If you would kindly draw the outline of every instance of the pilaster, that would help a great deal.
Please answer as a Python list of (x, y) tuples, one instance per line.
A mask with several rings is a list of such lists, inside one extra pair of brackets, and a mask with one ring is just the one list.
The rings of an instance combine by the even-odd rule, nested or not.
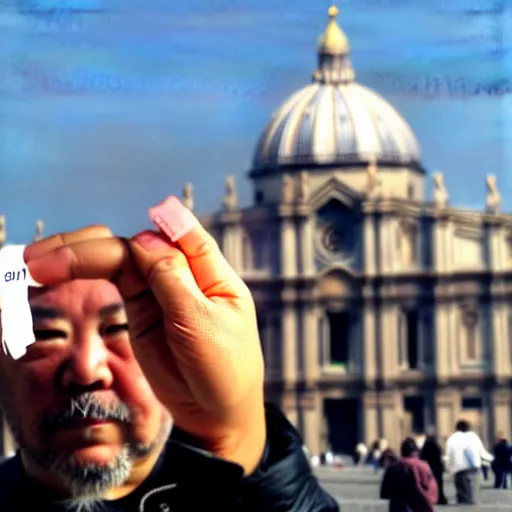
[(382, 377), (385, 382), (394, 379), (398, 376), (398, 333), (397, 324), (398, 320), (397, 315), (398, 308), (395, 304), (384, 303), (380, 309), (380, 351), (381, 359)]
[(282, 277), (287, 278), (293, 278), (297, 277), (297, 234), (295, 228), (295, 223), (292, 217), (284, 216), (281, 219), (280, 250), (280, 271)]
[(296, 384), (298, 369), (298, 346), (297, 342), (298, 338), (298, 331), (297, 312), (292, 304), (284, 304), (282, 312), (283, 358), (283, 378), (286, 388), (293, 388)]
[(380, 262), (379, 269), (380, 273), (387, 274), (392, 273), (395, 265), (396, 239), (396, 234), (393, 230), (393, 218), (389, 215), (382, 215), (378, 220), (379, 224), (378, 233), (379, 231), (378, 244), (378, 252), (380, 256)]
[(297, 396), (295, 390), (289, 389), (287, 390), (285, 389), (283, 396), (282, 410), (288, 419), (296, 428), (300, 428), (299, 422), (298, 405)]
[(450, 375), (450, 363), (452, 359), (450, 352), (455, 347), (458, 342), (455, 338), (450, 340), (450, 313), (448, 304), (441, 300), (436, 303), (434, 309), (435, 353), (435, 372), (438, 382), (442, 383), (447, 381)]
[(299, 231), (299, 248), (300, 246), (299, 254), (301, 263), (300, 268), (300, 272), (302, 276), (310, 277), (314, 275), (316, 271), (315, 266), (314, 241), (314, 218), (310, 215), (300, 218)]
[(445, 213), (440, 213), (435, 220), (432, 230), (433, 242), (433, 263), (434, 271), (439, 274), (444, 274), (452, 270), (453, 241), (452, 224)]
[(319, 323), (319, 312), (315, 307), (307, 305), (304, 309), (302, 318), (303, 328), (303, 338), (304, 348), (303, 352), (304, 356), (304, 374), (306, 382), (306, 386), (309, 388), (315, 384), (320, 374), (320, 360), (319, 362), (320, 350), (319, 344), (320, 342)]
[(508, 378), (510, 374), (510, 348), (508, 342), (507, 324), (508, 316), (507, 307), (503, 304), (498, 302), (491, 305), (490, 310), (491, 318), (492, 332), (489, 340), (483, 340), (492, 344), (491, 348), (493, 371), (494, 375), (498, 382), (505, 382)]
[(315, 391), (311, 391), (301, 397), (301, 405), (303, 421), (302, 420), (303, 425), (302, 434), (304, 443), (312, 455), (319, 455), (321, 451), (321, 430), (322, 406), (319, 394)]
[(460, 406), (460, 398), (459, 394), (452, 390), (438, 390), (435, 395), (435, 405), (436, 415), (437, 435), (440, 441), (443, 445), (446, 440), (453, 432), (459, 414)]
[(375, 441), (381, 437), (381, 433), (379, 427), (379, 404), (377, 392), (371, 391), (365, 393), (363, 397), (363, 434), (364, 438), (363, 440), (367, 447), (369, 446)]
[(237, 273), (243, 273), (243, 233), (241, 223), (241, 213), (237, 211), (233, 212), (228, 212), (224, 213), (221, 219), (222, 233), (221, 249), (225, 257)]
[(366, 212), (363, 223), (364, 229), (364, 237), (363, 244), (364, 248), (363, 252), (364, 256), (364, 267), (365, 273), (369, 278), (375, 275), (377, 270), (376, 259), (378, 252), (376, 249), (376, 222), (375, 215), (371, 212)]
[(367, 385), (373, 384), (378, 376), (377, 373), (377, 367), (378, 363), (377, 358), (377, 345), (378, 341), (377, 332), (378, 312), (372, 300), (368, 297), (365, 301), (363, 312), (363, 359), (362, 363), (364, 379)]
[(488, 259), (487, 263), (488, 267), (491, 272), (500, 272), (507, 269), (507, 246), (505, 230), (503, 226), (492, 217), (491, 216), (486, 226), (486, 238)]
[(491, 438), (500, 433), (508, 439), (512, 433), (511, 414), (511, 395), (509, 389), (504, 389), (500, 390), (496, 390), (493, 394), (492, 399), (492, 412), (494, 432), (491, 432)]
[(382, 420), (383, 436), (382, 436), (392, 448), (398, 448), (402, 440), (400, 437), (401, 433), (400, 430), (400, 410), (398, 406), (398, 396), (397, 392), (391, 391), (380, 393), (380, 404)]

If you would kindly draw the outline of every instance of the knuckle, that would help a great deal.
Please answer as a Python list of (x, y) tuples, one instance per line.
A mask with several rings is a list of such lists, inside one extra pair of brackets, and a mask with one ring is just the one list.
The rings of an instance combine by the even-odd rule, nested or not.
[(157, 278), (163, 274), (167, 274), (171, 271), (175, 271), (187, 265), (186, 259), (182, 253), (178, 251), (173, 251), (160, 258), (151, 264), (148, 269), (147, 275), (150, 281)]
[(194, 253), (194, 257), (198, 258), (220, 250), (217, 242), (210, 234), (206, 234), (202, 240), (198, 244), (195, 249)]
[(98, 238), (104, 238), (110, 237), (114, 236), (110, 228), (104, 225), (96, 224), (95, 225), (91, 225), (88, 229), (89, 234), (97, 237)]

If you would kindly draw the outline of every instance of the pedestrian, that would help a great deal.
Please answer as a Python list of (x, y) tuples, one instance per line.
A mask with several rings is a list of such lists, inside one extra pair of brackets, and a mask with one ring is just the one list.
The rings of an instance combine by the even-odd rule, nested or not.
[(510, 448), (506, 439), (499, 435), (493, 449), (494, 459), (491, 466), (495, 476), (494, 489), (507, 489), (507, 478), (512, 469)]
[(438, 500), (437, 504), (442, 505), (448, 504), (448, 501), (444, 493), (444, 486), (443, 475), (445, 471), (445, 465), (443, 459), (443, 451), (435, 436), (431, 435), (426, 438), (420, 453), (420, 458), (429, 464), (437, 484), (438, 488)]
[(380, 495), (381, 499), (389, 500), (389, 512), (434, 512), (434, 506), (438, 500), (438, 490), (436, 481), (428, 464), (419, 458), (419, 451), (414, 439), (406, 438), (402, 443), (400, 449), (400, 458), (386, 469), (381, 486)]
[(485, 448), (481, 440), (477, 434), (471, 430), (470, 424), (465, 420), (458, 420), (455, 431), (448, 439), (446, 445), (446, 452), (449, 468), (453, 476), (456, 490), (456, 498), (458, 504), (478, 504), (480, 492), (480, 476), (483, 460), (490, 464), (494, 458)]

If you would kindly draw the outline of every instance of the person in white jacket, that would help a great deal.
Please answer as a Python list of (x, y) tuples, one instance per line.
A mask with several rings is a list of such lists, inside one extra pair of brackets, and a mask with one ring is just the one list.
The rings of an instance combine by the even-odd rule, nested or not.
[(481, 440), (477, 434), (471, 430), (470, 424), (464, 420), (457, 421), (456, 430), (448, 439), (446, 443), (446, 457), (450, 471), (454, 477), (457, 503), (462, 504), (478, 504), (480, 487), (480, 474), (483, 461), (489, 463), (493, 461), (493, 455), (486, 450)]

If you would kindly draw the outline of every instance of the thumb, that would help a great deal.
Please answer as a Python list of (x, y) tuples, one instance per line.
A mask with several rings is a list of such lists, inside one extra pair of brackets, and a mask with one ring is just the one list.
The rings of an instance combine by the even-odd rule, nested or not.
[(142, 275), (147, 282), (160, 305), (165, 308), (171, 306), (173, 310), (178, 309), (187, 309), (190, 305), (190, 301), (200, 301), (205, 299), (198, 286), (185, 256), (182, 251), (162, 234), (147, 230), (136, 235), (130, 240), (130, 245), (135, 262)]

